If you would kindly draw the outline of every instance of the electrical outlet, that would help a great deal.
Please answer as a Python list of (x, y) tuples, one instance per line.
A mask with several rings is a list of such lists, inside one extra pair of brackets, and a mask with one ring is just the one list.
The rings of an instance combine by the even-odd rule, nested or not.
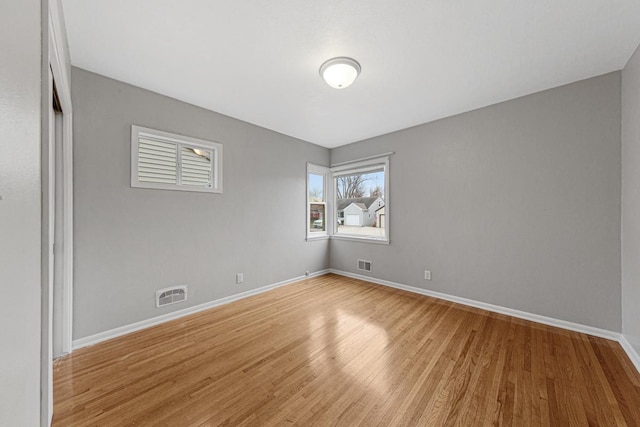
[(236, 283), (239, 284), (244, 282), (244, 280), (243, 273), (237, 273), (236, 276)]
[(311, 273), (307, 270), (306, 272), (305, 270), (305, 276), (309, 276), (310, 274)]
[(425, 280), (431, 280), (431, 271), (429, 270), (425, 270), (424, 272), (424, 276)]

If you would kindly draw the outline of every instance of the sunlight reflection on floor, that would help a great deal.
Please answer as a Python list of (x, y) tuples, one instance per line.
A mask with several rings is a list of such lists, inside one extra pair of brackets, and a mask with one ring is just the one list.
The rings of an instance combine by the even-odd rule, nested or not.
[(343, 309), (336, 309), (338, 314), (333, 322), (327, 323), (324, 315), (320, 314), (310, 319), (310, 332), (313, 342), (322, 342), (326, 350), (318, 357), (310, 357), (310, 365), (319, 368), (327, 365), (330, 369), (339, 369), (341, 373), (349, 376), (351, 381), (357, 382), (361, 385), (380, 394), (387, 392), (389, 387), (389, 379), (387, 374), (388, 364), (388, 357), (386, 350), (390, 340), (385, 329), (377, 325), (369, 318), (354, 315)]

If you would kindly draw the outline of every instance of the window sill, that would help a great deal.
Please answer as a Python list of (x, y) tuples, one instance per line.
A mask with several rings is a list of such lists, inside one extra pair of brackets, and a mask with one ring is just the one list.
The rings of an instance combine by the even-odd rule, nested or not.
[(314, 236), (307, 236), (306, 241), (314, 241), (325, 240), (329, 240), (330, 238), (330, 236), (325, 234), (324, 235)]
[(352, 241), (377, 244), (388, 245), (391, 243), (388, 239), (382, 239), (362, 237), (347, 235), (334, 235), (336, 234), (330, 236), (331, 239), (339, 240)]

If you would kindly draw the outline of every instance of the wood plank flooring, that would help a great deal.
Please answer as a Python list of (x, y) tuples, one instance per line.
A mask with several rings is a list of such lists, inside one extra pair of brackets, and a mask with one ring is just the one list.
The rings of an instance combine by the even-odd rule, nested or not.
[(218, 426), (342, 425), (347, 426), (478, 426), (493, 425), (536, 426), (640, 426), (640, 377), (618, 343), (334, 275), (327, 275), (307, 280), (79, 350), (57, 362), (54, 368), (54, 426)]

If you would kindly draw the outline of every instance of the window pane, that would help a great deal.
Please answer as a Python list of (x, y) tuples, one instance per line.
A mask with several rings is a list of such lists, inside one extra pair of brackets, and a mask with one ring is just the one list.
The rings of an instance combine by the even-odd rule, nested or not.
[(309, 229), (311, 233), (318, 232), (324, 232), (326, 229), (326, 220), (325, 222), (326, 214), (325, 216), (326, 205), (323, 203), (310, 203), (309, 214), (310, 216), (309, 221)]
[(308, 174), (308, 181), (309, 189), (308, 187), (309, 195), (309, 202), (324, 202), (324, 176), (315, 174)]
[(337, 234), (376, 238), (384, 238), (386, 229), (385, 201), (384, 188), (384, 170), (344, 175), (335, 177), (336, 199)]

